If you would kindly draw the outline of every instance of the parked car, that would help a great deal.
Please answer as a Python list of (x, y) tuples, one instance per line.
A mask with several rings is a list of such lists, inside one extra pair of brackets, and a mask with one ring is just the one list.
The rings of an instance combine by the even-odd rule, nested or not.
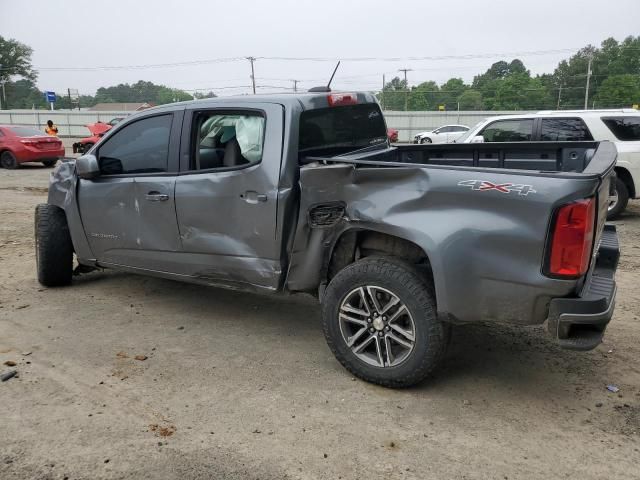
[(201, 284), (268, 293), (309, 291), (321, 300), (324, 335), (336, 358), (356, 376), (385, 386), (406, 387), (424, 379), (444, 356), (453, 323), (508, 322), (522, 326), (547, 322), (552, 337), (565, 349), (590, 349), (599, 344), (613, 311), (618, 248), (615, 226), (604, 226), (616, 155), (610, 142), (433, 145), (390, 146), (382, 111), (372, 93), (321, 93), (232, 97), (171, 104), (138, 113), (117, 124), (87, 155), (59, 165), (51, 175), (48, 202), (35, 210), (37, 279), (45, 286), (69, 285), (72, 279), (74, 253), (82, 271), (107, 268)]
[(387, 134), (388, 138), (391, 143), (396, 143), (398, 140), (398, 130), (393, 128), (388, 128), (387, 130)]
[(85, 153), (99, 141), (105, 133), (111, 129), (115, 125), (125, 118), (123, 117), (115, 117), (106, 123), (100, 122), (85, 125), (92, 135), (72, 144), (73, 153)]
[(414, 136), (413, 143), (417, 144), (432, 143), (436, 144), (441, 143), (451, 143), (468, 131), (469, 127), (462, 125), (445, 125), (434, 130), (421, 132)]
[(618, 153), (616, 168), (616, 192), (613, 196), (609, 208), (609, 219), (615, 219), (625, 210), (630, 198), (640, 198), (640, 111), (631, 109), (611, 110), (541, 111), (534, 114), (489, 117), (472, 128), (462, 137), (455, 141), (461, 143), (480, 142), (561, 141), (610, 141), (615, 143)]
[(0, 125), (0, 166), (7, 169), (13, 169), (19, 167), (20, 164), (30, 162), (39, 162), (48, 167), (52, 167), (59, 159), (64, 157), (65, 151), (64, 147), (60, 139), (56, 137), (47, 135), (36, 129), (31, 127), (8, 125)]

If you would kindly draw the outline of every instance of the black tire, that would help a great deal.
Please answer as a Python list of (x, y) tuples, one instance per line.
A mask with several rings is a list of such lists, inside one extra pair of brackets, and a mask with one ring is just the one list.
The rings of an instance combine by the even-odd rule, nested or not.
[(0, 167), (7, 169), (14, 169), (18, 167), (18, 163), (16, 158), (10, 151), (4, 151), (0, 156)]
[(629, 200), (629, 192), (628, 188), (621, 178), (616, 177), (616, 187), (617, 199), (614, 203), (609, 206), (607, 216), (607, 220), (613, 220), (617, 219), (626, 208)]
[(87, 153), (93, 146), (95, 144), (91, 143), (86, 143), (82, 145), (82, 151), (79, 153), (83, 154)]
[(45, 167), (47, 168), (51, 168), (57, 163), (57, 159), (53, 159), (55, 160), (47, 160), (42, 162)]
[(35, 214), (35, 240), (37, 273), (38, 281), (45, 286), (50, 287), (70, 285), (72, 279), (73, 267), (73, 247), (64, 211), (57, 206), (46, 204), (41, 204), (36, 207)]
[(424, 138), (422, 138), (420, 143), (425, 144), (431, 144), (432, 142), (432, 140), (430, 138), (426, 137)]
[[(328, 345), (341, 364), (355, 376), (366, 381), (387, 387), (400, 388), (411, 386), (423, 380), (438, 366), (446, 351), (450, 329), (437, 319), (435, 304), (429, 283), (412, 265), (391, 257), (367, 257), (348, 266), (339, 272), (331, 281), (326, 289), (322, 304), (323, 329)], [(375, 366), (367, 363), (357, 356), (348, 345), (341, 331), (339, 315), (342, 302), (358, 287), (372, 285), (392, 292), (409, 311), (414, 323), (414, 347), (398, 365)]]

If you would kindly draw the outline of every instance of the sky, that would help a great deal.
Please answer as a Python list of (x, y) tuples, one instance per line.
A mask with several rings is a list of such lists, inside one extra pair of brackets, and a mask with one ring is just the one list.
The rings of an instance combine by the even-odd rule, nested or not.
[(75, 87), (82, 94), (94, 94), (98, 87), (144, 80), (190, 91), (213, 91), (219, 95), (251, 93), (250, 64), (246, 57), (255, 57), (255, 76), (259, 92), (292, 90), (294, 78), (300, 90), (326, 83), (338, 59), (342, 61), (332, 86), (337, 89), (380, 90), (384, 75), (388, 81), (406, 67), (410, 86), (432, 79), (440, 84), (455, 76), (470, 82), (475, 74), (484, 72), (496, 60), (520, 58), (533, 74), (552, 72), (557, 63), (588, 44), (599, 45), (607, 36), (622, 40), (627, 36), (640, 34), (640, 0), (538, 0), (534, 2), (517, 0), (448, 1), (412, 0), (297, 0), (225, 0), (107, 0), (103, 1), (71, 0), (0, 0), (0, 35), (31, 45), (40, 89), (62, 92)]

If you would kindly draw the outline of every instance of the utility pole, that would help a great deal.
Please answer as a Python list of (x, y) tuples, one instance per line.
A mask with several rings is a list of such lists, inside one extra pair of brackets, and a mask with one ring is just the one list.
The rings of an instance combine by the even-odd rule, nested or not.
[(385, 88), (386, 84), (385, 79), (385, 74), (383, 74), (382, 79), (382, 87), (381, 96), (382, 110), (386, 109), (385, 108)]
[(584, 109), (587, 110), (588, 108), (589, 88), (590, 82), (590, 78), (592, 74), (591, 68), (592, 64), (592, 58), (593, 58), (592, 54), (589, 54), (588, 59), (587, 78), (586, 83), (586, 87), (584, 105)]
[(557, 110), (561, 109), (560, 108), (561, 100), (562, 84), (560, 84), (559, 89), (557, 104)]
[[(2, 87), (2, 97), (0, 100), (0, 110), (2, 110), (4, 108), (6, 108), (6, 100), (4, 86), (4, 81), (0, 80), (0, 83)], [(2, 64), (0, 64), (0, 76), (2, 73)]]
[(412, 69), (408, 69), (404, 68), (406, 69), (401, 69), (397, 70), (400, 72), (404, 72), (404, 78), (406, 91), (405, 94), (405, 106), (404, 110), (407, 111), (408, 109), (408, 100), (409, 88), (407, 78), (407, 73), (408, 71), (412, 71)]
[(246, 57), (246, 59), (250, 61), (251, 65), (251, 76), (253, 93), (255, 96), (256, 92), (255, 76), (254, 69), (254, 62), (257, 58), (249, 56), (251, 57)]
[(296, 80), (295, 79), (291, 80), (293, 83), (293, 91), (296, 92), (297, 92), (297, 85), (299, 81), (300, 80)]

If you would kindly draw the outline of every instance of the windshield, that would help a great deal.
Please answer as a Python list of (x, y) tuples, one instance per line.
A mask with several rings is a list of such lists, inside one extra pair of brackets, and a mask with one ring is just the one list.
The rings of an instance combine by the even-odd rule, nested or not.
[(41, 136), (45, 134), (33, 128), (27, 127), (18, 127), (13, 126), (7, 128), (12, 131), (14, 134), (20, 137), (39, 136)]
[(454, 143), (465, 143), (465, 142), (471, 135), (475, 135), (474, 132), (476, 132), (479, 127), (488, 120), (486, 118), (477, 123), (454, 141)]
[(333, 107), (306, 111), (301, 114), (299, 140), (299, 152), (305, 155), (321, 154), (326, 155), (335, 155), (342, 154), (374, 145), (379, 145), (388, 143), (386, 127), (382, 113), (376, 103), (338, 107)]

